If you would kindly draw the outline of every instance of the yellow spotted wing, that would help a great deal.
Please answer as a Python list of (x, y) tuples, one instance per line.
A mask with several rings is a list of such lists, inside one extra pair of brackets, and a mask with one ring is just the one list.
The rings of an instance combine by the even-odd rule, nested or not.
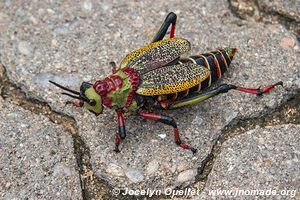
[(134, 51), (127, 55), (121, 63), (120, 68), (130, 67), (136, 70), (141, 74), (143, 74), (154, 69), (161, 67), (169, 63), (177, 58), (182, 54), (190, 50), (191, 46), (188, 40), (181, 38), (171, 38), (167, 39), (161, 40), (160, 41), (152, 43), (146, 46)]
[(205, 80), (210, 75), (210, 71), (206, 68), (202, 66), (189, 62), (188, 63), (184, 63), (173, 65), (166, 66), (153, 70), (141, 75), (141, 82), (136, 93), (146, 96), (169, 94), (180, 92), (186, 90), (195, 86)]

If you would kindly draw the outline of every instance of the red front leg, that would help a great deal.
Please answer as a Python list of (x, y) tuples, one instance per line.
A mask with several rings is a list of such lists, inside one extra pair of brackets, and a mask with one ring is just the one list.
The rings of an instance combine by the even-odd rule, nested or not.
[(118, 119), (118, 132), (115, 137), (115, 152), (120, 152), (119, 147), (119, 146), (121, 143), (121, 141), (125, 139), (126, 135), (125, 125), (124, 121), (123, 112), (121, 109), (117, 109), (116, 111)]
[(161, 122), (162, 123), (169, 125), (173, 127), (175, 142), (176, 144), (182, 148), (187, 149), (189, 149), (194, 153), (198, 152), (196, 151), (198, 150), (192, 147), (188, 144), (182, 142), (180, 138), (179, 129), (178, 131), (177, 125), (174, 119), (168, 116), (167, 116), (156, 114), (144, 112), (140, 112), (139, 114), (144, 118)]

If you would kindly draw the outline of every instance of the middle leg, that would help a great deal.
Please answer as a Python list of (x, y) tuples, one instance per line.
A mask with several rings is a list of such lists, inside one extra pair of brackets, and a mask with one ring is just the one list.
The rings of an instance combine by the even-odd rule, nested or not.
[(157, 121), (171, 126), (173, 127), (175, 143), (182, 148), (187, 149), (189, 149), (195, 154), (197, 151), (198, 150), (192, 147), (188, 144), (182, 142), (180, 138), (179, 129), (178, 131), (177, 125), (174, 119), (168, 116), (156, 114), (144, 112), (140, 112), (139, 115), (144, 118)]
[(122, 110), (118, 109), (116, 111), (118, 119), (118, 133), (116, 133), (115, 138), (115, 149), (114, 151), (118, 153), (119, 151), (120, 153), (119, 146), (121, 143), (121, 141), (125, 139), (126, 135), (126, 133), (124, 119)]

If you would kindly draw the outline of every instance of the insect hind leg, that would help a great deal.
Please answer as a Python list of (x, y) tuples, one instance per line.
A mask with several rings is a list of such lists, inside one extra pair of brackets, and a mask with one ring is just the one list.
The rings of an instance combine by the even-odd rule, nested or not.
[(230, 84), (223, 84), (213, 89), (207, 89), (205, 90), (201, 93), (192, 97), (176, 101), (161, 102), (161, 105), (164, 104), (166, 109), (174, 109), (185, 106), (193, 105), (197, 103), (201, 102), (207, 99), (222, 93), (226, 93), (230, 90), (235, 90), (248, 93), (255, 94), (259, 96), (270, 91), (272, 89), (279, 85), (283, 85), (283, 81), (279, 81), (279, 82), (267, 86), (262, 88), (248, 88), (240, 86), (238, 86)]
[(274, 84), (272, 84), (262, 88), (261, 87), (257, 88), (249, 88), (238, 86), (237, 85), (235, 89), (239, 91), (253, 94), (257, 94), (258, 96), (263, 95), (263, 94), (268, 92), (276, 86), (280, 85), (283, 86), (283, 82), (281, 81), (278, 82)]
[(151, 43), (159, 41), (163, 39), (166, 34), (169, 27), (171, 24), (170, 38), (174, 38), (175, 32), (175, 28), (177, 17), (176, 13), (170, 12), (167, 16), (160, 28), (158, 32), (156, 34), (151, 42)]

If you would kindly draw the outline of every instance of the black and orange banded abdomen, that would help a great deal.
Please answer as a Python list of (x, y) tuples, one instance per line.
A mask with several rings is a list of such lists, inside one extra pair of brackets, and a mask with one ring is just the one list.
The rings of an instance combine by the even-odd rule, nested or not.
[(218, 49), (216, 50), (208, 53), (191, 56), (187, 59), (184, 60), (184, 62), (189, 61), (191, 61), (197, 64), (205, 67), (210, 70), (210, 76), (202, 82), (201, 83), (201, 90), (211, 86), (211, 84), (217, 81), (224, 74), (234, 58), (235, 54), (236, 54), (237, 50), (236, 48), (231, 48), (226, 48)]

